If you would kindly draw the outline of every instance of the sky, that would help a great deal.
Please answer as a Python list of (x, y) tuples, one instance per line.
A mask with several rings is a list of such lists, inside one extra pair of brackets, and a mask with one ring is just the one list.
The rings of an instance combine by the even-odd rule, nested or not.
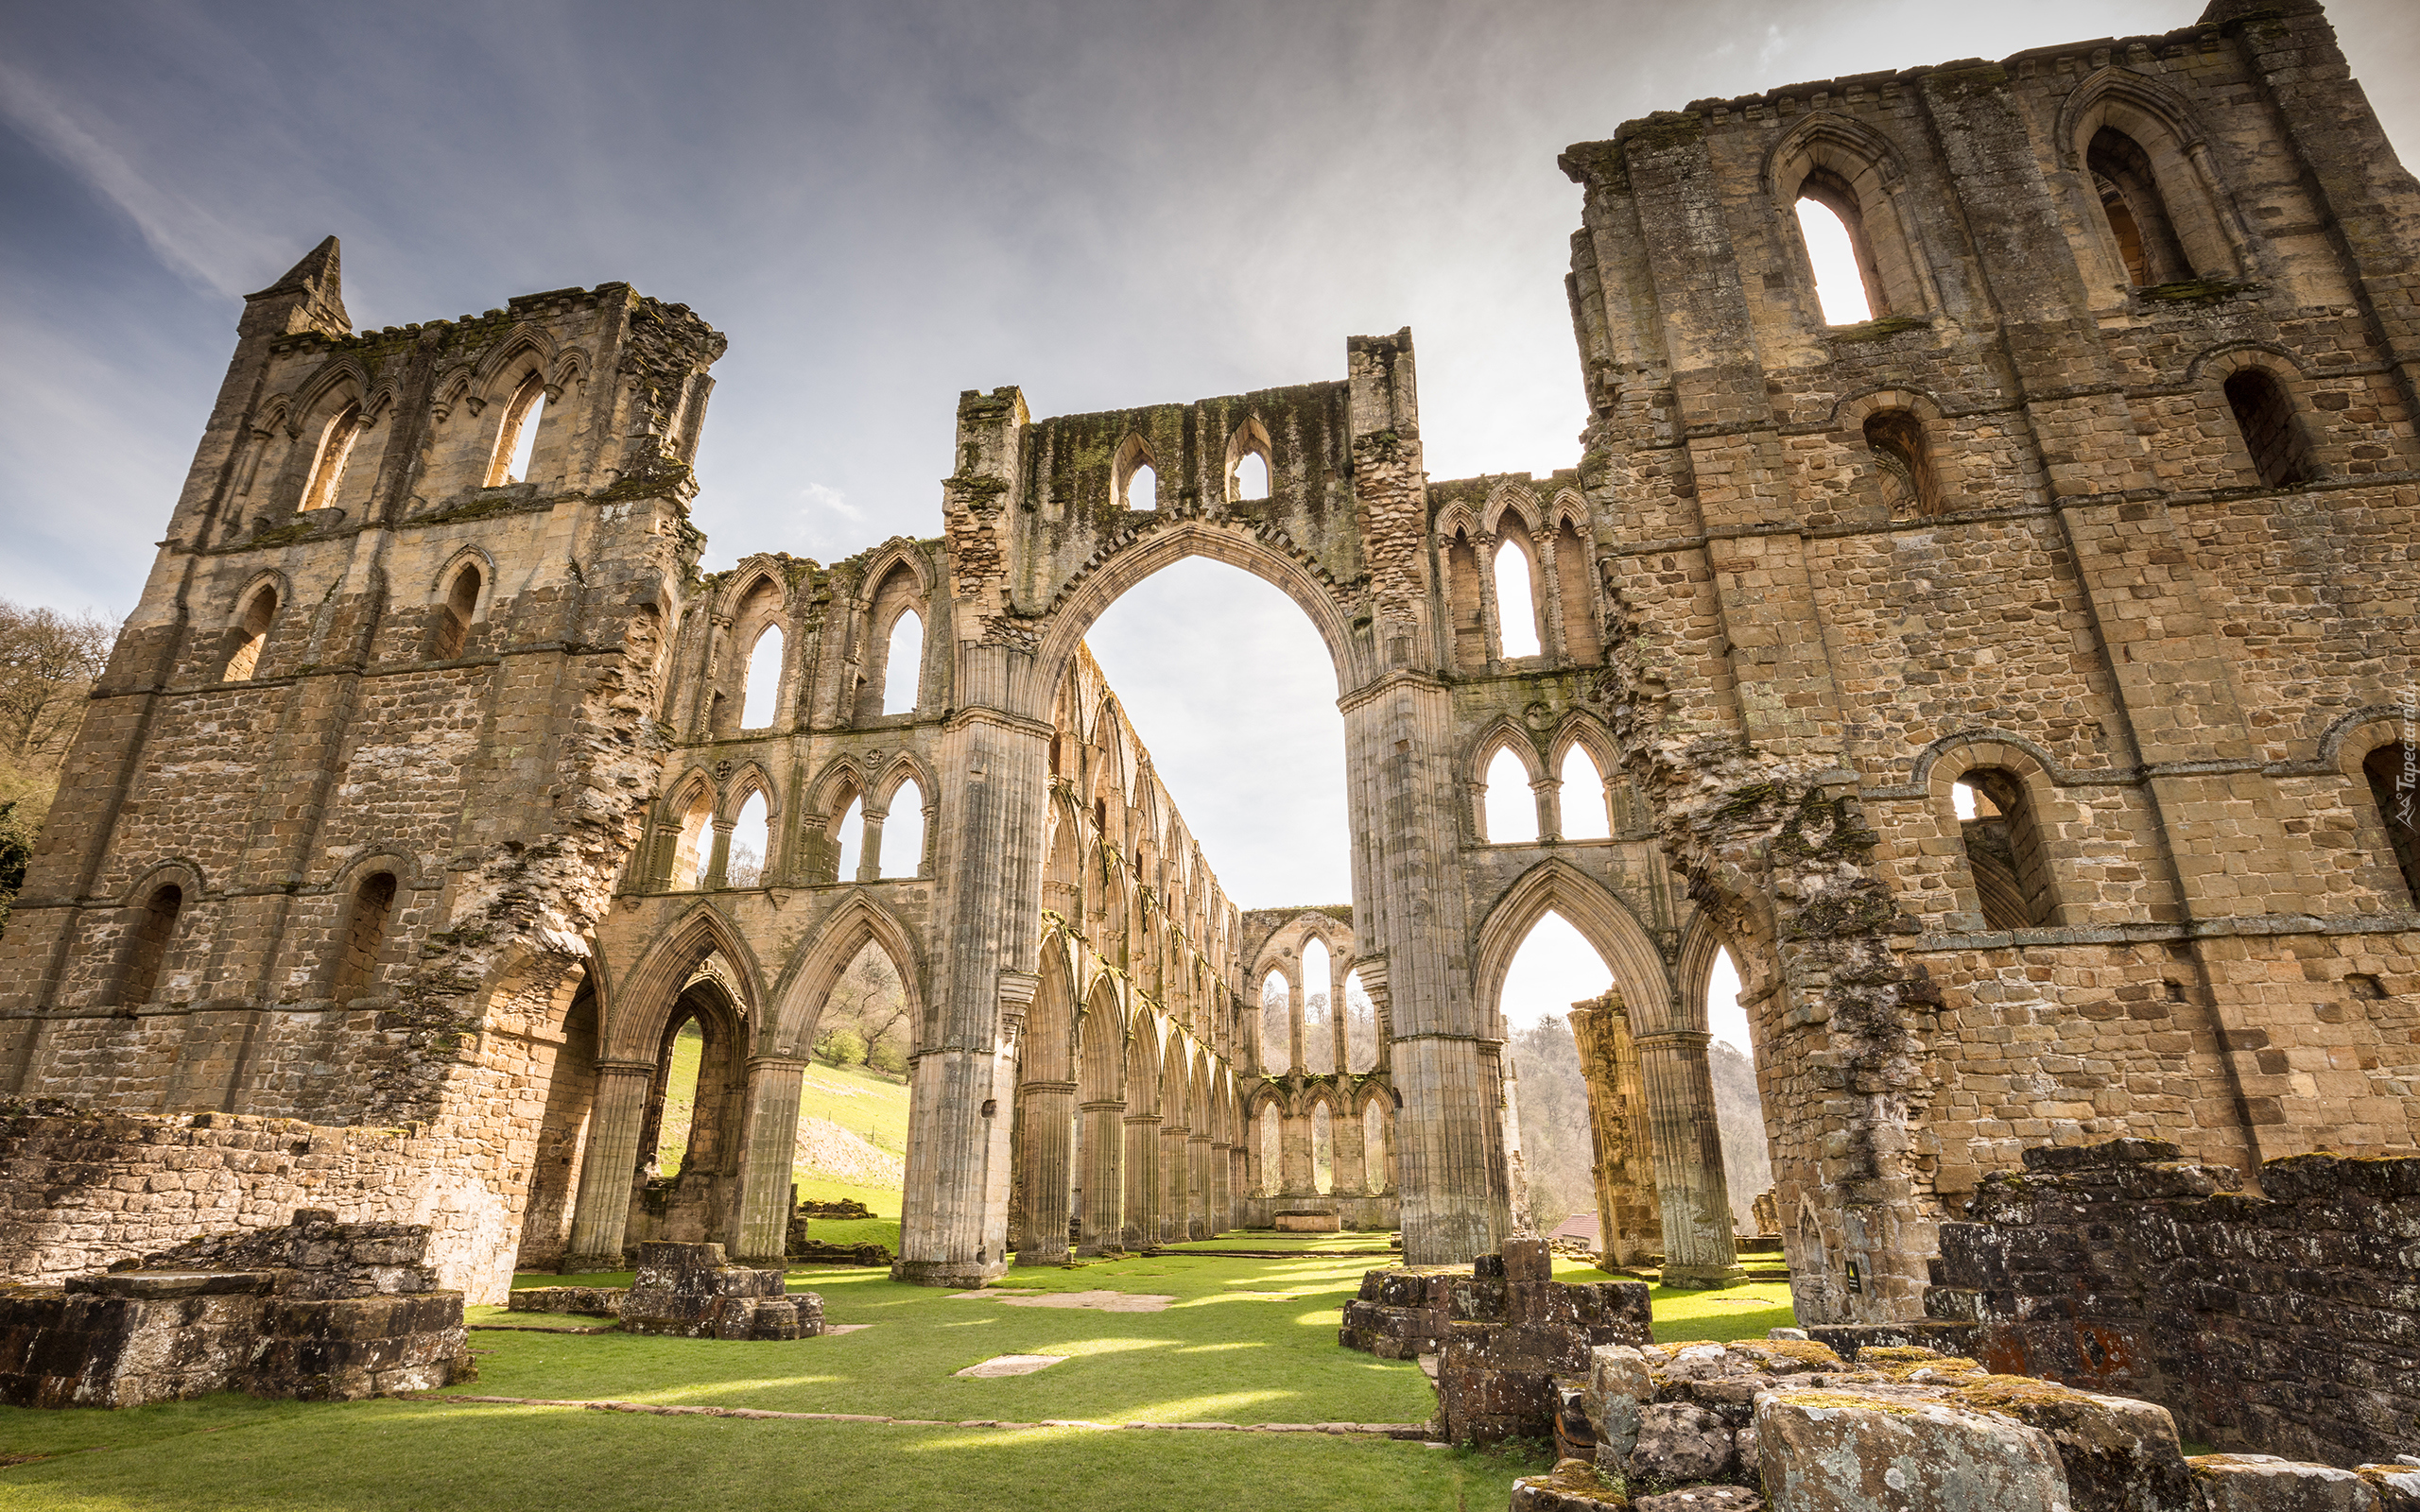
[[(1555, 155), (1651, 111), (1808, 80), (2189, 26), (2200, 0), (2035, 0), (2021, 7), (1802, 0), (1647, 5), (1629, 0), (1001, 0), (771, 6), (426, 1), (389, 7), (82, 0), (0, 9), (0, 598), (120, 617), (132, 607), (227, 359), (243, 292), (266, 286), (326, 233), (341, 236), (348, 311), (363, 329), (482, 312), (520, 293), (618, 280), (691, 307), (730, 336), (698, 460), (710, 569), (765, 548), (833, 559), (896, 534), (936, 535), (957, 393), (1016, 383), (1035, 415), (1085, 412), (1341, 377), (1346, 336), (1413, 328), (1427, 464), (1436, 478), (1572, 465), (1584, 409), (1562, 281), (1581, 202)], [(1231, 893), (1247, 906), (1348, 897), (1335, 688), (1300, 610), (1243, 574), (1189, 562), (1115, 605), (1092, 641)], [(2404, 0), (2342, 0), (2330, 12), (2392, 137), (2420, 142), (2420, 7)], [(1584, 996), (1585, 962), (1525, 998), (1553, 1005)]]

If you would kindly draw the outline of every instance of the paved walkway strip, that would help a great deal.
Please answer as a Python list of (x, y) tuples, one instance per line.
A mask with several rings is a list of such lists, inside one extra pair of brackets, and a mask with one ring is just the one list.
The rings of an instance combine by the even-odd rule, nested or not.
[(786, 1412), (761, 1409), (587, 1400), (522, 1399), (497, 1396), (412, 1393), (399, 1399), (430, 1403), (459, 1403), (565, 1408), (670, 1417), (688, 1416), (747, 1419), (840, 1422), (915, 1427), (993, 1428), (1007, 1430), (1063, 1428), (1106, 1431), (1199, 1431), (1277, 1434), (1316, 1434), (1406, 1440), (1426, 1440), (1431, 1433), (1429, 1425), (1400, 1423), (1267, 1423), (1243, 1425), (1222, 1422), (1142, 1422), (1110, 1423), (1074, 1419), (1046, 1419), (1035, 1422), (985, 1419), (952, 1421), (850, 1414)]

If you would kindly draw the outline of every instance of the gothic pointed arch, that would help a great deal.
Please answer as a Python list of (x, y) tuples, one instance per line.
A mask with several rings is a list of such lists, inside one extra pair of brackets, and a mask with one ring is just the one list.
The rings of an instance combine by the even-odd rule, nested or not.
[(1475, 979), (1481, 1005), (1491, 1014), (1496, 1011), (1507, 972), (1532, 928), (1550, 911), (1558, 914), (1574, 926), (1601, 956), (1638, 1017), (1641, 1033), (1671, 1027), (1675, 1010), (1668, 968), (1652, 936), (1621, 899), (1576, 867), (1558, 857), (1542, 862), (1517, 877), (1490, 909), (1477, 937)]
[(743, 933), (710, 902), (700, 902), (658, 937), (620, 984), (615, 1011), (606, 1019), (600, 1058), (653, 1061), (683, 985), (709, 956), (719, 954), (727, 966), (740, 1015), (754, 1021), (761, 999), (761, 969)]
[(825, 918), (809, 943), (794, 954), (771, 990), (772, 1006), (760, 1030), (760, 1053), (787, 1057), (804, 1056), (814, 1041), (821, 1012), (833, 988), (869, 942), (877, 946), (890, 958), (907, 995), (908, 1022), (928, 1033), (927, 1005), (922, 994), (924, 960), (912, 931), (871, 895), (860, 888)]

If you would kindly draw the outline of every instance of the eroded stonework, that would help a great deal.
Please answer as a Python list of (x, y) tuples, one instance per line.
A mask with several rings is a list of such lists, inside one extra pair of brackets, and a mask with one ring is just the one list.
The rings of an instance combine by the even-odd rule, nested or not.
[[(2146, 1136), (2248, 1174), (2278, 1155), (2408, 1149), (2420, 1134), (2420, 845), (2406, 811), (2414, 775), (2419, 204), (2313, 4), (2221, 1), (2185, 31), (1695, 103), (1564, 155), (1584, 196), (1568, 286), (1592, 419), (1569, 471), (1427, 480), (1410, 333), (1350, 338), (1340, 381), (1040, 420), (1014, 387), (961, 394), (937, 533), (826, 564), (765, 554), (701, 575), (689, 473), (720, 335), (619, 284), (527, 296), (479, 318), (354, 334), (344, 317), (333, 240), (247, 305), (235, 354), (145, 594), (99, 686), (0, 956), (0, 1086), (71, 1108), (27, 1111), (11, 1157), (38, 1162), (112, 1118), (111, 1170), (189, 1149), (215, 1204), (255, 1213), (291, 1171), (246, 1170), (205, 1116), (302, 1120), (374, 1167), (334, 1179), (347, 1218), (430, 1223), (448, 1282), (493, 1302), (513, 1265), (620, 1266), (639, 1240), (718, 1244), (745, 1263), (784, 1253), (801, 1075), (828, 993), (862, 948), (890, 955), (911, 1005), (911, 1121), (899, 1275), (939, 1284), (1270, 1220), (1401, 1226), (1413, 1266), (1504, 1252), (1520, 1174), (1499, 996), (1515, 950), (1548, 911), (1569, 919), (1614, 968), (1639, 1068), (1617, 1126), (1646, 1132), (1662, 1254), (1705, 1280), (1734, 1273), (1705, 1063), (1707, 977), (1726, 946), (1743, 970), (1797, 1309), (1809, 1323), (1912, 1317), (1944, 1209), (2030, 1145)], [(1301, 605), (1330, 652), (1343, 720), (1355, 893), (1348, 905), (1247, 912), (1226, 895), (1081, 643), (1095, 618), (1153, 571), (1194, 555), (1255, 572)], [(0, 1226), (9, 1266), (38, 1272), (156, 1244), (184, 1205), (148, 1181), (112, 1207), (71, 1182), (20, 1194)], [(1367, 994), (1375, 1044), (1261, 1013), (1315, 936)], [(672, 1036), (697, 1022), (707, 1071), (679, 1178), (647, 1182)], [(1872, 318), (1828, 321), (1797, 226), (1808, 199), (1852, 232)], [(1490, 770), (1535, 800), (1507, 829)], [(1499, 559), (1531, 589), (1498, 601)]]

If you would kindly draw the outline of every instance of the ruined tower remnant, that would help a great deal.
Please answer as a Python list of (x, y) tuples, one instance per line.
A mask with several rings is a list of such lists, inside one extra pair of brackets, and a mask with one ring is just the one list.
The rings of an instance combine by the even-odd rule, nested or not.
[(1664, 1251), (1652, 1151), (1644, 1112), (1645, 1091), (1627, 1006), (1616, 990), (1587, 1004), (1573, 1004), (1568, 1019), (1580, 1059), (1591, 1124), (1594, 1184), (1598, 1207), (1599, 1261), (1608, 1268), (1651, 1264)]
[[(2420, 1133), (2420, 841), (2413, 831), (2418, 190), (2387, 148), (2316, 5), (2222, 0), (2185, 31), (1799, 87), (1644, 118), (1563, 157), (1585, 195), (1569, 286), (1591, 417), (1574, 470), (1427, 480), (1410, 333), (1349, 339), (1340, 380), (1043, 420), (1012, 387), (960, 395), (936, 539), (891, 541), (832, 565), (765, 553), (701, 576), (688, 475), (719, 335), (618, 284), (524, 297), (479, 318), (353, 334), (330, 242), (247, 306), (234, 359), (146, 592), (96, 694), (0, 954), (0, 1083), (23, 1099), (0, 1115), (0, 1172), (40, 1203), (0, 1213), (0, 1257), (20, 1275), (87, 1267), (217, 1225), (281, 1221), (302, 1187), (351, 1220), (430, 1223), (433, 1264), (477, 1303), (520, 1265), (616, 1265), (637, 1242), (717, 1243), (744, 1262), (782, 1253), (802, 1071), (826, 996), (863, 949), (889, 954), (908, 994), (913, 1084), (900, 1276), (933, 1284), (1273, 1218), (1400, 1225), (1417, 1265), (1501, 1251), (1517, 1185), (1502, 998), (1514, 951), (1550, 911), (1588, 937), (1616, 976), (1638, 1068), (1623, 1131), (1677, 1279), (1735, 1273), (1705, 1057), (1707, 978), (1726, 946), (1742, 964), (1796, 1303), (1808, 1322), (1913, 1314), (1943, 1204), (2036, 1143), (2157, 1136), (2205, 1162), (2410, 1146)], [(1350, 903), (1246, 913), (1226, 896), (1081, 642), (1121, 593), (1192, 555), (1258, 574), (1304, 608), (1336, 670), (1355, 869)], [(654, 1168), (673, 1039), (693, 1022), (705, 1040), (698, 1110), (677, 1177)], [(1854, 266), (1818, 288), (1799, 215), (1832, 218)], [(1340, 1017), (1351, 980), (1367, 995), (1367, 1043)]]
[[(2393, 779), (2412, 741), (2420, 456), (2413, 436), (2420, 195), (2385, 141), (2316, 4), (2221, 0), (2185, 31), (1789, 88), (1648, 117), (1564, 156), (1586, 200), (1569, 284), (1592, 411), (1582, 468), (1615, 654), (1601, 690), (1628, 775), (1747, 978), (1786, 1244), (1803, 1317), (1912, 1315), (1941, 1203), (2031, 1144), (2145, 1134), (2228, 1165), (2321, 1147), (2374, 1152), (2420, 1140), (2420, 939), (2410, 816)], [(1846, 230), (1871, 318), (1826, 316), (1797, 218), (1807, 201)]]

